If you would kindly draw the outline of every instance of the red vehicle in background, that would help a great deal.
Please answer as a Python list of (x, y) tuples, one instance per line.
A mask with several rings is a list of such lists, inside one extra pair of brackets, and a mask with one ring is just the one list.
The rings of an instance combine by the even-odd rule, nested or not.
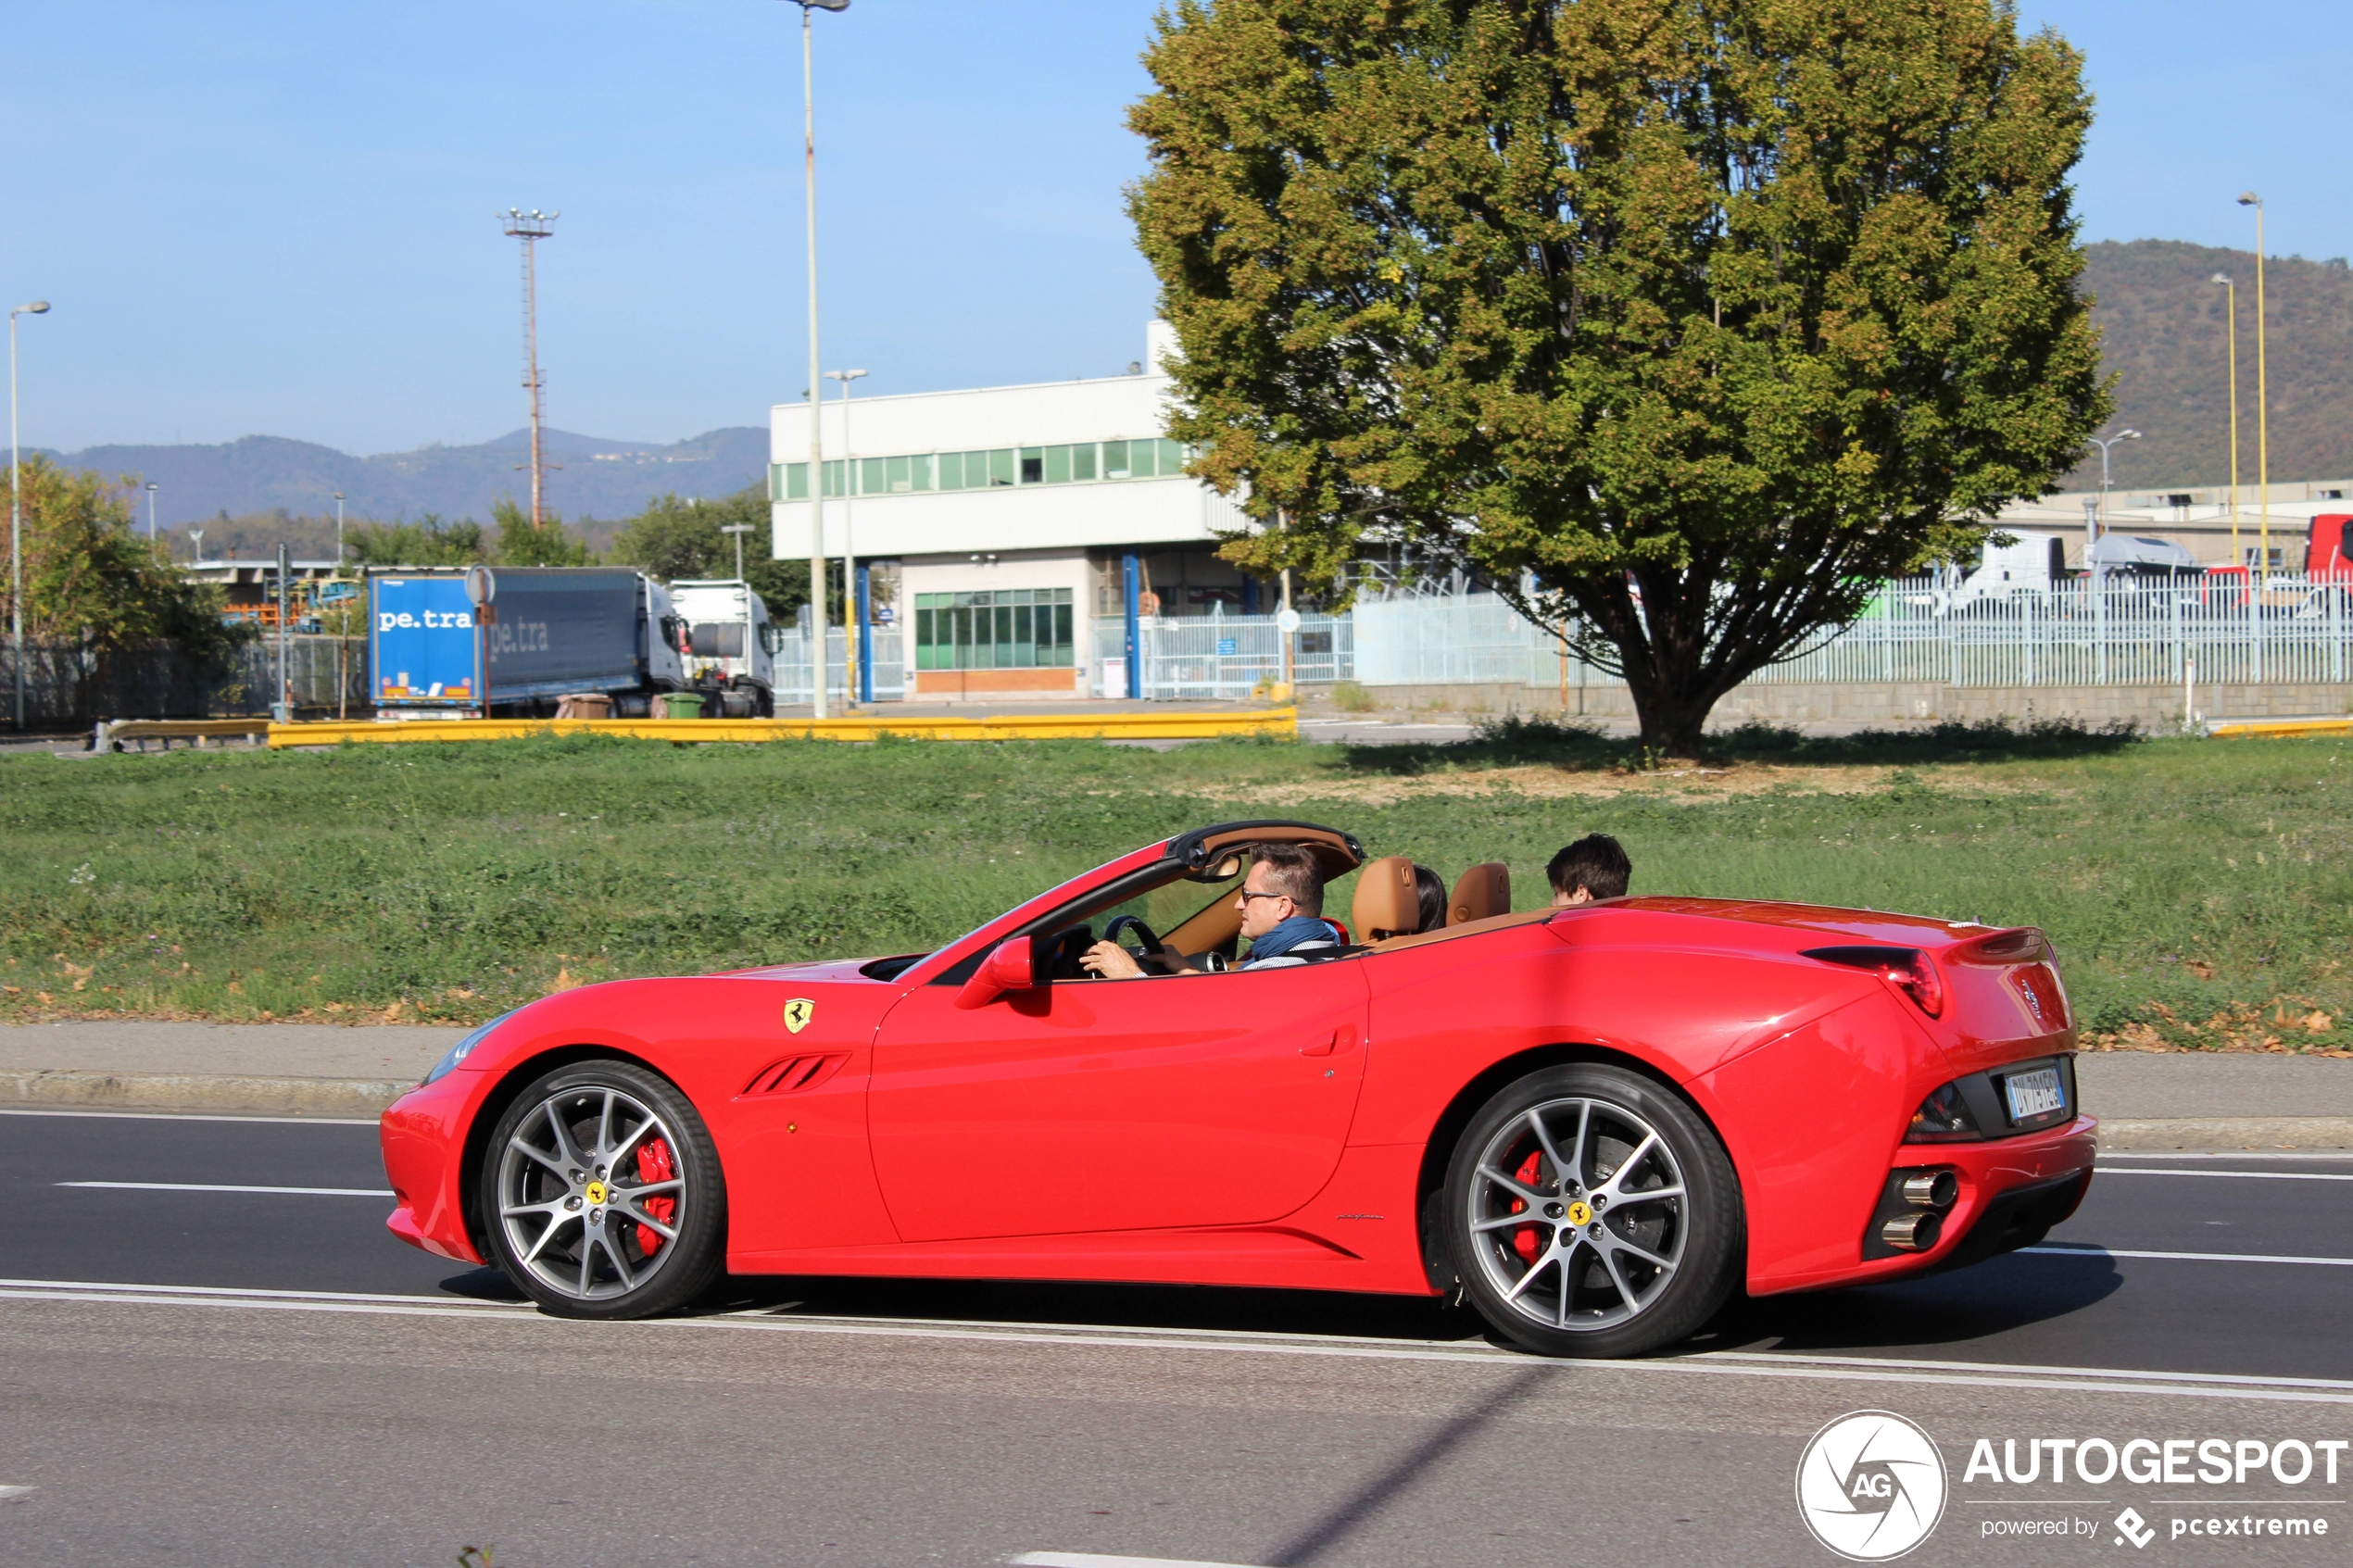
[(2310, 523), (2304, 567), (2305, 574), (2316, 583), (2324, 582), (2342, 584), (2353, 582), (2353, 512), (2317, 515)]
[[(472, 1033), (381, 1122), (396, 1235), (443, 1258), (495, 1264), (551, 1313), (621, 1319), (681, 1309), (727, 1273), (1159, 1282), (1434, 1295), (1461, 1292), (1504, 1338), (1545, 1355), (1628, 1356), (1688, 1337), (1737, 1291), (1769, 1294), (1900, 1279), (2032, 1244), (2073, 1211), (2092, 1181), (2095, 1125), (2077, 1106), (2072, 1016), (2040, 931), (1766, 901), (1652, 896), (1513, 911), (1503, 865), (1471, 867), (1441, 928), (1422, 932), (1413, 864), (1315, 823), (1242, 821), (1148, 845), (1032, 898), (934, 952), (592, 985), (539, 999)], [(1349, 941), (1287, 967), (1252, 968), (1238, 948), (1242, 879), (1257, 849), (1303, 847), (1334, 883), (1353, 876)], [(1092, 979), (1078, 962), (1098, 936), (1129, 944), (1142, 977)]]

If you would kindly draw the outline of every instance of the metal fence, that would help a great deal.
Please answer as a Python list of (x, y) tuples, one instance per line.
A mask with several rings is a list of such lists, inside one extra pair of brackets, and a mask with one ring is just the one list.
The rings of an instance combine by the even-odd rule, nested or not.
[[(2244, 579), (2214, 577), (2081, 579), (2055, 588), (1967, 599), (1935, 578), (1890, 583), (1854, 623), (1748, 679), (1760, 684), (1929, 683), (1962, 686), (2181, 684), (2342, 683), (2353, 678), (2353, 598), (2347, 584), (2282, 576), (2252, 589)], [(1522, 684), (1540, 687), (1615, 684), (1616, 679), (1565, 654), (1557, 638), (1521, 618), (1495, 595), (1399, 596), (1357, 604), (1355, 678), (1366, 684)]]
[[(783, 646), (774, 657), (774, 697), (777, 706), (810, 705), (813, 700), (813, 677), (810, 654), (813, 639), (809, 619), (804, 612), (797, 628), (787, 628)], [(880, 657), (874, 663), (873, 695), (876, 701), (898, 700), (907, 696), (902, 661), (903, 640), (895, 627), (876, 627), (866, 646)], [(838, 625), (829, 625), (826, 633), (826, 667), (829, 701), (837, 712), (847, 700), (846, 629)]]
[[(99, 719), (258, 716), (269, 712), (277, 679), (277, 646), (273, 639), (233, 649), (224, 666), (210, 666), (170, 646), (101, 653), (75, 646), (28, 643), (24, 650), (26, 717), (29, 727), (82, 726)], [(313, 716), (337, 711), (339, 684), (344, 702), (351, 711), (367, 711), (365, 639), (297, 635), (287, 644), (287, 678), (296, 708)], [(0, 723), (12, 718), (16, 673), (12, 651), (0, 644)]]
[[(1274, 616), (1225, 615), (1221, 612), (1206, 616), (1139, 618), (1142, 696), (1158, 700), (1244, 699), (1260, 684), (1283, 680), (1283, 635)], [(1292, 679), (1302, 684), (1355, 679), (1355, 626), (1349, 616), (1304, 615), (1294, 641)], [(1126, 648), (1125, 619), (1106, 616), (1094, 621), (1094, 644), (1099, 696), (1126, 696)]]

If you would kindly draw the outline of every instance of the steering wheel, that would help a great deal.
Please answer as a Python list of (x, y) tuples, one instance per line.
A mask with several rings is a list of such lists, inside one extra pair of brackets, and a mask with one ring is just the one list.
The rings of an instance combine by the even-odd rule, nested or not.
[(1143, 945), (1128, 949), (1145, 967), (1164, 970), (1165, 966), (1162, 955), (1163, 943), (1142, 919), (1130, 913), (1114, 917), (1105, 927), (1104, 940), (1116, 943), (1123, 930), (1132, 929)]

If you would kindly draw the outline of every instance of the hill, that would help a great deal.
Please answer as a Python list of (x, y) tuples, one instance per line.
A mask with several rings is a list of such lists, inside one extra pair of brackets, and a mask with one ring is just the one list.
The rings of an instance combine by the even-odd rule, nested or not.
[[(2105, 368), (2119, 374), (2117, 414), (2108, 430), (2137, 428), (2145, 438), (2115, 447), (2114, 478), (2120, 489), (2224, 484), (2230, 481), (2227, 291), (2211, 280), (2221, 271), (2237, 283), (2241, 481), (2251, 486), (2257, 476), (2256, 287), (2254, 254), (2155, 239), (2090, 245), (2083, 286), (2095, 298), (2095, 320), (2103, 331)], [(2275, 482), (2353, 475), (2353, 270), (2343, 258), (2316, 261), (2293, 257), (2266, 258), (2271, 471)], [(2095, 487), (2100, 468), (2095, 452), (2065, 487)]]
[[(333, 518), (333, 493), (344, 492), (347, 518), (392, 521), (431, 513), (452, 519), (486, 520), (495, 500), (528, 497), (528, 432), (520, 431), (473, 446), (432, 445), (408, 452), (358, 458), (327, 446), (278, 437), (255, 435), (218, 445), (104, 445), (54, 456), (66, 466), (157, 483), (157, 517), (164, 529), (188, 524), (208, 528), (220, 520)], [(561, 468), (547, 476), (547, 503), (570, 521), (626, 518), (661, 494), (711, 497), (735, 494), (761, 480), (768, 469), (768, 433), (758, 427), (727, 427), (668, 445), (612, 441), (550, 430), (542, 436), (548, 461)]]

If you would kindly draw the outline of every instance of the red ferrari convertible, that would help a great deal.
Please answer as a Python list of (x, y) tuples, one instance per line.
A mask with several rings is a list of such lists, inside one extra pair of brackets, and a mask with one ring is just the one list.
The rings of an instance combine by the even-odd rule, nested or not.
[[(552, 1313), (617, 1319), (678, 1309), (728, 1273), (1166, 1282), (1466, 1296), (1503, 1336), (1540, 1353), (1606, 1357), (1644, 1351), (1694, 1333), (1736, 1289), (1764, 1294), (1867, 1283), (1958, 1266), (2035, 1241), (2075, 1209), (2091, 1181), (2095, 1123), (2078, 1114), (2069, 1003), (2041, 933), (1783, 903), (1645, 897), (1512, 913), (1503, 866), (1472, 868), (1441, 930), (1421, 931), (1410, 863), (1365, 858), (1353, 835), (1307, 823), (1254, 821), (1202, 828), (1119, 858), (927, 954), (603, 984), (543, 998), (472, 1033), (381, 1122), (398, 1236), (445, 1258), (496, 1264)], [(1237, 887), (1260, 846), (1302, 845), (1330, 878), (1358, 872), (1343, 941), (1279, 967), (1241, 967)], [(1140, 977), (1097, 980), (1078, 961), (1101, 933), (1136, 956)]]

